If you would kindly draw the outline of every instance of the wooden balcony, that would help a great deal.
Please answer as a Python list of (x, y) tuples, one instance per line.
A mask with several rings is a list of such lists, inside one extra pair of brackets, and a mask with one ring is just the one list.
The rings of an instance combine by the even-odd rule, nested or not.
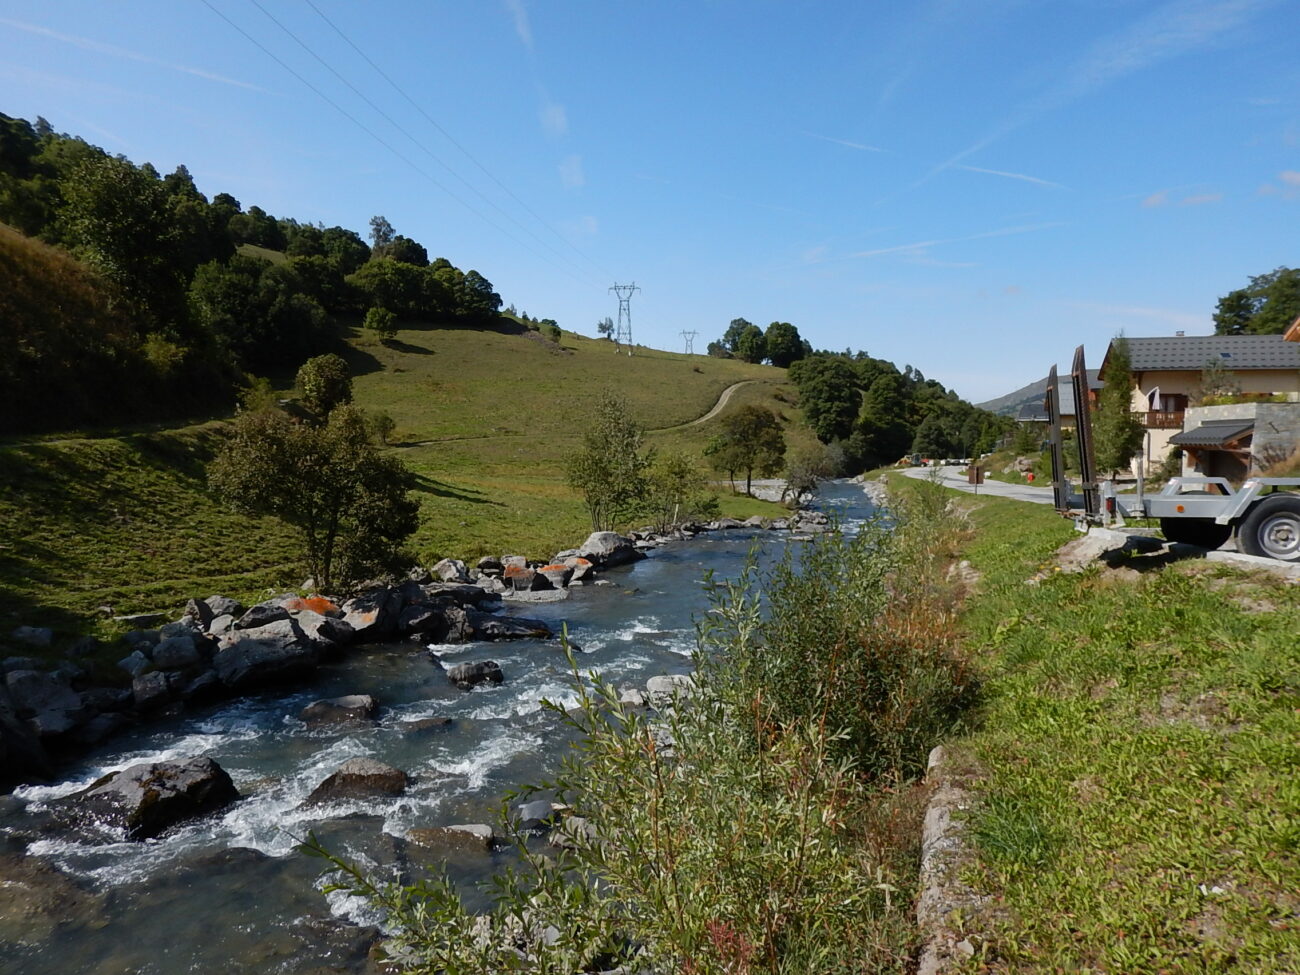
[(1149, 411), (1138, 415), (1143, 417), (1143, 424), (1148, 429), (1182, 429), (1184, 422), (1184, 411)]

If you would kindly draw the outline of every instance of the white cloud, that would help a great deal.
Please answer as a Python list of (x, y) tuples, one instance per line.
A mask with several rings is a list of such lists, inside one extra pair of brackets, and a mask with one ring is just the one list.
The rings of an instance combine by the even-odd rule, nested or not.
[(533, 51), (534, 41), (527, 10), (522, 0), (504, 0), (506, 9), (511, 13), (517, 35), (526, 48)]
[(560, 163), (558, 168), (562, 184), (569, 189), (574, 189), (583, 187), (586, 181), (582, 166), (581, 157), (575, 154), (567, 157)]
[(567, 113), (563, 105), (546, 99), (542, 105), (539, 114), (541, 124), (545, 132), (553, 138), (560, 138), (567, 134), (568, 128)]
[(1168, 191), (1162, 190), (1148, 196), (1142, 200), (1141, 206), (1145, 208), (1153, 208), (1163, 206), (1169, 202), (1168, 195)]
[(599, 232), (599, 223), (597, 217), (590, 215), (584, 215), (561, 223), (561, 228), (569, 237), (595, 237)]
[(164, 61), (139, 53), (90, 39), (62, 33), (40, 26), (0, 17), (0, 24), (9, 27), (52, 39), (98, 53), (166, 68), (212, 81), (253, 91), (267, 92), (257, 85), (210, 72), (199, 68)]
[(1179, 201), (1179, 206), (1185, 207), (1202, 205), (1221, 201), (1224, 195), (1220, 193), (1206, 193), (1187, 197)]
[(1289, 186), (1300, 187), (1300, 171), (1290, 170), (1280, 172), (1279, 177), (1280, 181)]
[(829, 247), (823, 244), (815, 246), (804, 251), (801, 255), (801, 261), (805, 264), (814, 264), (819, 263), (824, 260), (829, 251)]

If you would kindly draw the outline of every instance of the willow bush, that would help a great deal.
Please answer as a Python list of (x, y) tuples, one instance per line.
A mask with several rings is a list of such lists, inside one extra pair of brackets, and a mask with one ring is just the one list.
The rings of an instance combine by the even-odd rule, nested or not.
[(303, 850), (328, 859), (334, 887), (365, 897), (388, 913), (393, 959), (406, 971), (453, 975), (494, 972), (571, 973), (612, 970), (690, 973), (893, 972), (905, 968), (913, 946), (910, 912), (924, 793), (908, 783), (923, 761), (925, 749), (954, 722), (972, 687), (953, 648), (942, 580), (948, 530), (942, 503), (924, 499), (897, 513), (894, 527), (874, 523), (852, 540), (832, 533), (761, 579), (751, 567), (737, 581), (713, 585), (713, 608), (701, 627), (695, 681), (671, 704), (649, 711), (623, 705), (617, 690), (596, 674), (582, 675), (569, 654), (578, 701), (574, 709), (552, 708), (580, 734), (558, 777), (533, 789), (554, 795), (566, 808), (563, 830), (573, 848), (541, 855), (520, 843), (523, 869), (494, 879), (490, 914), (470, 916), (445, 877), (410, 886), (378, 884), (310, 839)]

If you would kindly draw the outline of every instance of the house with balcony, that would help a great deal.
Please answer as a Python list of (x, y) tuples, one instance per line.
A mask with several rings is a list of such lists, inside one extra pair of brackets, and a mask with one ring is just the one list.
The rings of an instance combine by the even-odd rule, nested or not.
[[(1277, 398), (1300, 402), (1300, 342), (1286, 340), (1283, 335), (1234, 335), (1186, 336), (1180, 333), (1171, 337), (1127, 338), (1131, 372), (1131, 409), (1142, 416), (1145, 433), (1142, 454), (1143, 471), (1148, 475), (1161, 465), (1173, 447), (1192, 447), (1204, 473), (1206, 463), (1213, 467), (1216, 461), (1205, 452), (1215, 449), (1210, 436), (1232, 432), (1231, 445), (1225, 441), (1223, 447), (1249, 456), (1254, 420), (1240, 415), (1233, 430), (1212, 430), (1197, 434), (1198, 422), (1187, 428), (1187, 412), (1200, 393), (1204, 376), (1211, 363), (1230, 374), (1243, 400)], [(1241, 465), (1231, 464), (1234, 480), (1241, 476)], [(1113, 342), (1102, 364), (1103, 373), (1113, 348)]]

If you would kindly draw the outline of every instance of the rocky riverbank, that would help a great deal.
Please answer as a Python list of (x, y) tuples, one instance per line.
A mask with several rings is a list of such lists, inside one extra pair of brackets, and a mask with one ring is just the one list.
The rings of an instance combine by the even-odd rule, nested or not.
[[(161, 613), (130, 617), (136, 626), (109, 649), (88, 637), (75, 641), (62, 661), (14, 654), (0, 662), (0, 790), (23, 782), (51, 780), (61, 765), (132, 725), (267, 688), (308, 682), (320, 664), (356, 648), (402, 639), (420, 644), (481, 642), (555, 636), (546, 622), (504, 614), (504, 604), (564, 599), (571, 586), (601, 584), (603, 570), (632, 563), (666, 542), (729, 529), (756, 528), (809, 534), (826, 529), (827, 517), (815, 511), (795, 511), (789, 518), (734, 520), (684, 524), (662, 533), (647, 529), (624, 536), (609, 532), (594, 532), (582, 545), (541, 561), (514, 555), (482, 559), (473, 567), (449, 558), (429, 568), (413, 568), (406, 579), (377, 582), (349, 600), (284, 593), (249, 607), (222, 595), (190, 600), (174, 621)], [(447, 672), (448, 681), (464, 688), (492, 678), (492, 661), (474, 661)], [(46, 648), (54, 638), (51, 631), (20, 626), (11, 633), (11, 641)], [(86, 658), (120, 650), (114, 674), (95, 679)]]

